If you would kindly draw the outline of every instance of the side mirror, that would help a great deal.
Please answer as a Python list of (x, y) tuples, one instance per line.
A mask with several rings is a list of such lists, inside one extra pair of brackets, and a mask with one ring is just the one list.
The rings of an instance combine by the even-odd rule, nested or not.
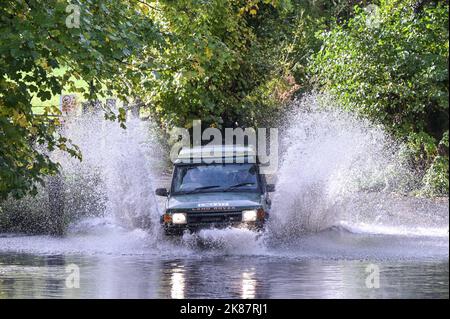
[(158, 188), (155, 190), (155, 194), (158, 196), (162, 196), (166, 197), (168, 196), (168, 192), (166, 188)]
[(275, 185), (273, 184), (266, 184), (266, 192), (274, 192), (275, 190)]

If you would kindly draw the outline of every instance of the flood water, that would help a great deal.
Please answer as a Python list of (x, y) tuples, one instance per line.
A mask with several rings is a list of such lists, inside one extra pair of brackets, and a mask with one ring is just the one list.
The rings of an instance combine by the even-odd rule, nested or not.
[[(281, 134), (279, 168), (275, 176), (276, 192), (271, 194), (272, 208), (267, 232), (263, 236), (245, 229), (205, 230), (196, 235), (185, 235), (177, 240), (169, 240), (160, 233), (159, 218), (163, 211), (163, 202), (154, 197), (154, 188), (167, 186), (170, 181), (163, 172), (168, 166), (161, 147), (149, 121), (129, 120), (125, 131), (115, 124), (96, 118), (82, 118), (66, 125), (67, 133), (83, 151), (83, 163), (60, 154), (52, 154), (61, 165), (65, 183), (65, 213), (79, 218), (64, 237), (28, 236), (17, 234), (0, 234), (0, 298), (449, 298), (449, 198), (433, 199), (404, 196), (417, 181), (414, 174), (402, 160), (401, 147), (378, 127), (351, 115), (333, 110), (316, 109), (317, 100), (314, 96), (293, 107), (285, 130)], [(21, 209), (38, 214), (48, 196), (43, 188), (42, 196), (28, 200)], [(132, 222), (143, 217), (151, 223), (144, 229)]]
[[(192, 242), (192, 238), (174, 242), (164, 240), (156, 244), (149, 241), (148, 233), (140, 230), (130, 231), (110, 227), (87, 234), (72, 234), (65, 238), (55, 238), (43, 236), (5, 236), (0, 239), (0, 298), (251, 298), (449, 298), (449, 267), (448, 258), (449, 242), (448, 237), (378, 235), (374, 234), (355, 234), (342, 229), (332, 229), (313, 235), (298, 238), (295, 242), (272, 245), (264, 243), (245, 230), (213, 230)], [(75, 264), (79, 271), (79, 288), (66, 282)], [(373, 273), (374, 267), (379, 268), (379, 287), (367, 283), (369, 275)], [(198, 245), (199, 240), (205, 241), (207, 245)], [(214, 234), (214, 242), (209, 241)]]

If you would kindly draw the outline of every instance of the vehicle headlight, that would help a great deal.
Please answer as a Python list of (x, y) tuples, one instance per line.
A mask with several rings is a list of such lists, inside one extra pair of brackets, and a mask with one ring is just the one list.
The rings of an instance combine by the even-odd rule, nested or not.
[(256, 221), (257, 219), (257, 211), (256, 209), (254, 210), (246, 210), (242, 211), (242, 221), (245, 222), (249, 222)]
[(172, 214), (172, 220), (173, 224), (186, 224), (187, 222), (186, 214), (184, 213), (176, 213)]

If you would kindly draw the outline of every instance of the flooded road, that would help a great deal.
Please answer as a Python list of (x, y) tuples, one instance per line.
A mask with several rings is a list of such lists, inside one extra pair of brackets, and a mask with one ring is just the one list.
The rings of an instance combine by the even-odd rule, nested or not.
[[(167, 164), (149, 123), (136, 120), (127, 122), (127, 131), (112, 123), (87, 118), (71, 124), (68, 133), (83, 152), (83, 163), (59, 156), (65, 181), (65, 214), (76, 217), (65, 237), (29, 236), (17, 234), (0, 234), (0, 298), (449, 298), (449, 210), (448, 197), (431, 199), (405, 195), (416, 181), (416, 176), (403, 163), (399, 147), (381, 129), (349, 115), (334, 111), (303, 111), (313, 108), (315, 102), (306, 100), (291, 117), (287, 130), (282, 135), (280, 164), (276, 176), (276, 192), (271, 194), (272, 207), (267, 231), (263, 236), (245, 229), (203, 230), (198, 235), (185, 235), (177, 240), (169, 240), (160, 234), (159, 219), (164, 210), (164, 198), (154, 197), (154, 189), (168, 186), (171, 178), (164, 180)], [(48, 208), (45, 201), (48, 196), (43, 189), (40, 202), (32, 197), (25, 205), (19, 205), (21, 212), (40, 214)], [(78, 273), (79, 289), (74, 285)], [(3, 209), (14, 211), (15, 206)], [(148, 222), (135, 224), (142, 219)]]
[[(0, 239), (0, 298), (251, 298), (449, 298), (448, 236), (411, 236), (359, 234), (336, 228), (312, 235), (300, 237), (288, 243), (274, 242), (269, 238), (258, 238), (247, 230), (208, 230), (194, 239), (186, 238), (177, 242), (164, 241), (152, 242), (146, 232), (138, 230), (130, 231), (109, 228), (86, 234), (74, 234), (62, 239), (43, 236), (5, 236)], [(74, 266), (79, 270), (79, 289), (67, 282)], [(374, 286), (369, 276), (374, 274), (374, 269), (379, 269), (379, 287)], [(205, 241), (207, 247), (198, 245), (199, 240)]]

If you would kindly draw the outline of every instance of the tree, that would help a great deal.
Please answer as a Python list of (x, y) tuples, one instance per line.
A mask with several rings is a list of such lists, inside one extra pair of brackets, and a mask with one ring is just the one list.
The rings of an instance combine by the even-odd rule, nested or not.
[(152, 112), (164, 127), (179, 126), (190, 127), (193, 119), (201, 118), (205, 126), (226, 127), (255, 125), (260, 114), (262, 105), (250, 100), (249, 95), (261, 85), (268, 76), (266, 70), (267, 62), (254, 58), (258, 40), (250, 23), (261, 11), (271, 8), (281, 10), (285, 4), (281, 1), (251, 1), (235, 0), (185, 1), (161, 1), (150, 11), (152, 18), (165, 37), (165, 49), (154, 53), (155, 57), (154, 62), (158, 65), (158, 69), (148, 69), (147, 75), (143, 80), (139, 94), (149, 106)]
[(448, 2), (436, 1), (425, 1), (418, 8), (417, 1), (382, 0), (374, 11), (356, 7), (355, 16), (346, 23), (334, 25), (330, 31), (322, 34), (323, 46), (315, 56), (310, 70), (319, 85), (336, 96), (345, 107), (382, 124), (395, 136), (407, 141), (414, 167), (421, 168), (427, 189), (432, 189), (435, 194), (448, 194), (448, 87), (448, 58), (449, 54), (448, 37)]
[[(46, 108), (43, 114), (37, 115), (33, 112), (31, 101), (33, 95), (44, 101), (49, 100), (51, 96), (60, 94), (63, 88), (82, 93), (91, 99), (107, 94), (113, 94), (121, 98), (128, 96), (141, 75), (136, 68), (135, 61), (150, 63), (146, 54), (149, 48), (158, 47), (160, 42), (160, 36), (147, 14), (148, 6), (137, 1), (124, 2), (120, 0), (89, 1), (37, 0), (5, 0), (0, 3), (0, 199), (12, 195), (20, 198), (28, 192), (36, 193), (36, 182), (41, 182), (44, 175), (53, 174), (58, 170), (58, 164), (51, 161), (47, 153), (58, 148), (82, 159), (77, 147), (71, 144), (69, 139), (59, 133), (60, 124), (58, 118), (49, 115), (58, 114), (58, 110), (53, 107)], [(79, 9), (79, 25), (74, 24), (76, 17), (67, 25), (66, 20)], [(79, 88), (75, 86), (75, 79), (81, 79), (92, 86)], [(124, 110), (119, 113), (118, 120), (124, 122)]]

